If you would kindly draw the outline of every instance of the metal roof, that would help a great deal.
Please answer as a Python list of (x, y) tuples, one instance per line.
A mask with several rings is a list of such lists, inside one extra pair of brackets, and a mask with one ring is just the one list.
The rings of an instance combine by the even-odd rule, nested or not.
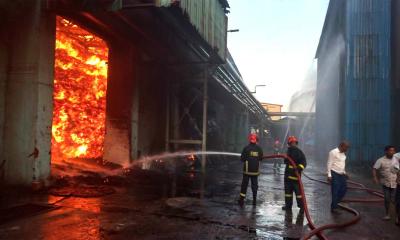
[(226, 63), (218, 67), (214, 73), (213, 78), (218, 82), (231, 94), (248, 109), (254, 114), (259, 116), (263, 118), (270, 119), (267, 112), (260, 102), (258, 102), (244, 83), (241, 75), (236, 66), (231, 54), (227, 51)]
[(222, 8), (230, 8), (228, 1), (229, 0), (219, 0), (220, 4), (224, 7)]

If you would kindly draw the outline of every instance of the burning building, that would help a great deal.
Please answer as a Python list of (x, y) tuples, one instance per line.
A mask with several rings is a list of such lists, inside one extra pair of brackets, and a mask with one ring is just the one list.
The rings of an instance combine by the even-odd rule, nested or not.
[(53, 121), (52, 126), (52, 141), (51, 158), (53, 163), (67, 159), (80, 158), (101, 158), (103, 155), (103, 150), (105, 131), (106, 107), (108, 46), (103, 40), (64, 18), (56, 17), (56, 45), (55, 52)]
[[(0, 26), (0, 177), (4, 183), (28, 185), (33, 181), (46, 182), (55, 166), (76, 163), (78, 167), (109, 162), (125, 167), (141, 155), (181, 149), (194, 149), (233, 150), (239, 148), (253, 124), (265, 128), (267, 121), (266, 112), (244, 86), (240, 74), (226, 48), (227, 15), (229, 6), (227, 0), (195, 1), (183, 0), (179, 1), (103, 0), (99, 1), (61, 0), (43, 0), (25, 1), (1, 1), (0, 12), (2, 19)], [(207, 142), (207, 134), (213, 137)], [(228, 125), (226, 119), (232, 120)]]

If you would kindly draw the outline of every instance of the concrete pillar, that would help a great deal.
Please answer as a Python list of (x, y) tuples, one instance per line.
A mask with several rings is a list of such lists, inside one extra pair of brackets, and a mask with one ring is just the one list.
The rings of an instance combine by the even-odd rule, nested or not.
[(10, 44), (10, 55), (5, 102), (4, 149), (5, 169), (4, 175), (6, 184), (28, 185), (37, 180), (45, 181), (50, 173), (51, 130), (53, 105), (52, 98), (53, 93), (55, 33), (55, 16), (45, 11), (44, 1), (37, 0), (24, 2), (24, 7), (15, 12), (8, 30), (11, 39)]
[(106, 123), (106, 129), (104, 145), (104, 153), (103, 158), (104, 160), (125, 166), (129, 164), (131, 153), (130, 138), (131, 132), (130, 128), (132, 113), (132, 95), (134, 87), (135, 77), (134, 52), (129, 43), (116, 41), (110, 44), (109, 57), (109, 69), (107, 89)]
[[(7, 67), (8, 61), (7, 63), (8, 55), (8, 49), (5, 43), (5, 39), (0, 39), (0, 182), (3, 178), (4, 174), (4, 166), (5, 162), (4, 155), (4, 138), (5, 104), (6, 82), (7, 76)], [(2, 33), (0, 33), (0, 36), (6, 36)]]
[(237, 121), (238, 126), (237, 137), (237, 150), (239, 150), (242, 146), (243, 148), (243, 137), (245, 136), (244, 133), (244, 117), (243, 113), (239, 113), (237, 117), (238, 117), (238, 123)]
[[(250, 132), (250, 120), (249, 111), (246, 111), (244, 115), (244, 126), (243, 131), (244, 129), (243, 135), (243, 139), (248, 139), (247, 138), (247, 134), (248, 136)], [(248, 142), (246, 140), (244, 141)]]
[(140, 72), (141, 72), (138, 68), (136, 74), (136, 83), (133, 88), (132, 104), (131, 111), (131, 118), (130, 127), (131, 131), (130, 136), (130, 153), (131, 151), (130, 156), (131, 161), (137, 159), (138, 159), (138, 148), (139, 126), (139, 91), (140, 93), (138, 84), (141, 78)]
[(171, 107), (171, 94), (170, 79), (167, 79), (166, 98), (166, 117), (165, 136), (165, 152), (169, 152), (170, 150), (170, 125)]
[(236, 125), (235, 122), (236, 120), (235, 115), (232, 111), (228, 111), (225, 113), (229, 116), (226, 118), (230, 120), (226, 121), (228, 126), (226, 134), (229, 148), (228, 150), (233, 152), (236, 151), (235, 144), (235, 129)]
[(246, 120), (247, 120), (245, 112), (240, 115), (241, 122), (240, 120), (240, 127), (239, 144), (240, 146), (244, 146), (247, 142), (246, 140), (248, 132), (247, 131), (247, 127)]
[[(176, 93), (178, 90), (178, 85), (176, 84), (173, 86), (171, 86), (171, 94), (172, 94), (170, 102), (171, 103), (170, 107), (171, 115), (170, 114), (172, 125), (172, 132), (169, 133), (172, 134), (172, 139), (181, 139), (181, 135), (180, 130), (181, 128), (179, 120), (180, 120), (179, 101), (180, 101), (177, 96)], [(179, 145), (177, 144), (173, 144), (173, 151), (175, 151), (179, 150)]]
[[(139, 71), (141, 72), (139, 82), (139, 125), (138, 129), (139, 134), (138, 149), (142, 155), (156, 154), (164, 150), (165, 146), (165, 115), (166, 83), (165, 79), (169, 78), (170, 74), (162, 65), (152, 63), (150, 64), (145, 64), (141, 65)], [(171, 129), (171, 136), (173, 134)]]
[(233, 132), (233, 139), (234, 151), (238, 151), (239, 147), (240, 128), (240, 114), (236, 113), (233, 116), (233, 125), (234, 123)]

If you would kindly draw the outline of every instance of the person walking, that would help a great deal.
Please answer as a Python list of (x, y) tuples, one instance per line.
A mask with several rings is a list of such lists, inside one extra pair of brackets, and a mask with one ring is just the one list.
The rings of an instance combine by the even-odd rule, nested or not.
[(400, 226), (400, 153), (396, 153), (393, 157), (393, 172), (397, 174), (396, 179), (397, 186), (396, 187), (395, 199), (396, 211), (396, 215), (395, 224), (399, 226)]
[(380, 183), (382, 186), (384, 197), (385, 215), (383, 219), (386, 220), (390, 220), (390, 215), (389, 211), (391, 202), (394, 203), (395, 194), (397, 182), (396, 183), (397, 174), (393, 170), (393, 161), (394, 161), (393, 157), (396, 152), (394, 146), (389, 145), (384, 148), (385, 154), (386, 155), (378, 159), (375, 163), (373, 167), (373, 178), (375, 183), (378, 184)]
[(251, 185), (253, 196), (253, 205), (257, 205), (256, 204), (258, 185), (258, 177), (260, 173), (259, 171), (260, 163), (263, 157), (263, 152), (260, 146), (257, 145), (258, 139), (257, 134), (250, 134), (248, 138), (249, 143), (243, 150), (241, 156), (241, 160), (243, 163), (243, 177), (241, 187), (240, 196), (238, 201), (239, 207), (243, 207), (246, 194), (248, 186), (249, 180), (251, 180)]
[(338, 147), (330, 151), (327, 163), (327, 168), (328, 182), (331, 183), (331, 195), (332, 193), (331, 212), (333, 213), (339, 213), (338, 208), (338, 203), (341, 202), (347, 191), (347, 182), (348, 176), (345, 170), (346, 153), (351, 145), (346, 141), (342, 141)]
[[(279, 155), (280, 153), (281, 144), (279, 140), (277, 139), (276, 139), (273, 146), (274, 155)], [(273, 166), (274, 172), (279, 172), (281, 167), (281, 159), (279, 158), (275, 159), (274, 160), (274, 164)]]
[(286, 166), (285, 169), (284, 178), (285, 200), (285, 204), (281, 209), (287, 211), (292, 211), (293, 197), (293, 193), (295, 194), (297, 202), (297, 206), (300, 208), (300, 212), (304, 212), (304, 206), (302, 196), (300, 190), (299, 182), (300, 180), (296, 174), (296, 170), (301, 176), (301, 172), (306, 168), (306, 158), (304, 154), (300, 148), (298, 148), (298, 139), (294, 136), (288, 136), (288, 146), (287, 155), (296, 163), (296, 169), (286, 158), (285, 161)]

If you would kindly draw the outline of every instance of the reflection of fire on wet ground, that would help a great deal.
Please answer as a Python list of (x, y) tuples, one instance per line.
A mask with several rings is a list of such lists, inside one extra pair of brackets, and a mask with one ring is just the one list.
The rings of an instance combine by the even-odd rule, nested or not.
[(161, 195), (168, 198), (172, 187), (175, 187), (173, 182), (177, 183), (177, 194), (185, 194), (183, 192), (188, 190), (194, 180), (194, 173), (187, 173), (183, 168), (179, 173), (169, 171), (164, 168), (158, 168), (155, 166), (149, 169), (144, 169), (139, 165), (128, 168), (122, 168), (122, 166), (109, 162), (104, 162), (100, 159), (74, 159), (73, 161), (63, 162), (57, 162), (52, 168), (53, 181), (49, 193), (56, 196), (94, 197), (98, 197), (115, 193), (117, 189), (133, 189), (140, 190), (146, 194)]
[(56, 196), (94, 197), (98, 197), (114, 193), (115, 189), (111, 186), (107, 186), (108, 180), (106, 173), (117, 167), (110, 164), (107, 165), (103, 163), (99, 164), (99, 160), (93, 159), (76, 159), (73, 161), (64, 162), (60, 161), (52, 167), (53, 181), (52, 186), (49, 193)]
[(79, 176), (94, 175), (92, 174), (105, 176), (108, 175), (116, 175), (112, 173), (118, 169), (122, 169), (122, 166), (111, 162), (106, 162), (99, 158), (86, 159), (82, 158), (76, 158), (74, 159), (69, 159), (66, 161), (61, 160), (55, 163), (52, 163), (52, 175), (57, 178), (67, 176)]
[(146, 157), (133, 161), (133, 163), (126, 167), (110, 162), (105, 162), (101, 159), (83, 159), (77, 158), (66, 161), (58, 161), (52, 165), (53, 186), (50, 193), (59, 196), (69, 196), (92, 197), (107, 195), (116, 191), (112, 189), (133, 189), (137, 192), (160, 197), (181, 196), (197, 197), (204, 196), (201, 185), (204, 180), (200, 171), (201, 165), (199, 159), (196, 155), (180, 152), (178, 153), (167, 153)]
[(90, 197), (99, 197), (115, 193), (115, 189), (111, 187), (107, 186), (79, 185), (75, 185), (77, 186), (69, 186), (54, 188), (50, 190), (50, 194), (57, 196), (66, 196), (83, 197), (81, 198)]

